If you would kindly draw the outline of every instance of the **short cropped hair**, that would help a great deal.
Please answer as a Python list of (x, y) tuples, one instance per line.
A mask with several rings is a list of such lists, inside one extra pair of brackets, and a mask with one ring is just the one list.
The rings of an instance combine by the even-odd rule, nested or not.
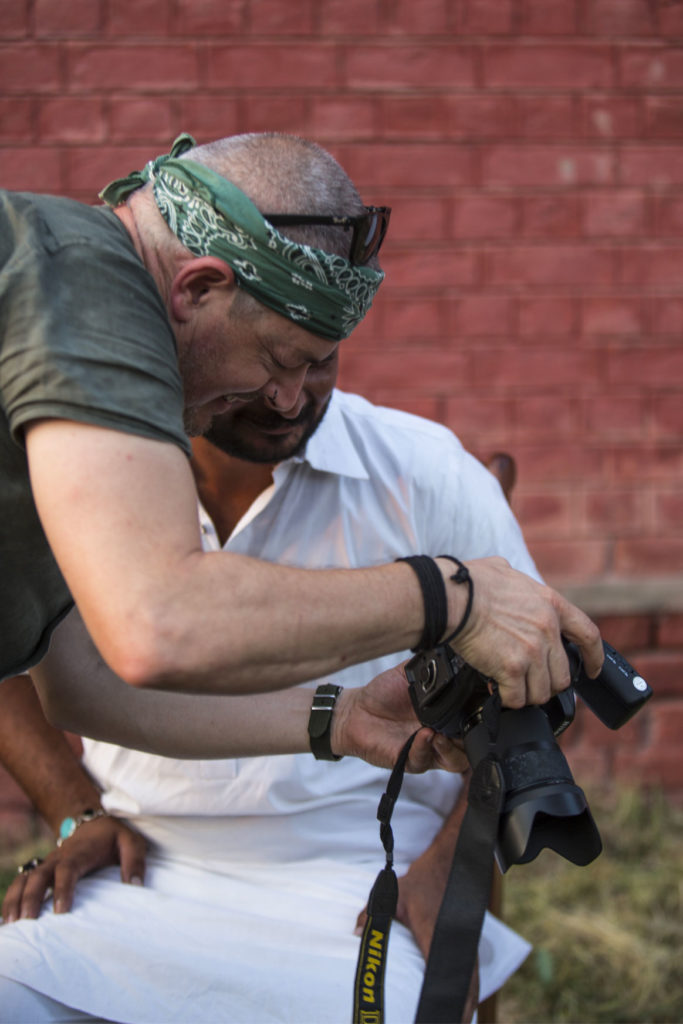
[[(238, 186), (263, 213), (339, 215), (352, 216), (362, 214), (365, 208), (359, 193), (346, 173), (333, 156), (316, 143), (298, 136), (272, 132), (236, 135), (195, 147), (186, 153), (185, 157), (207, 166)], [(348, 257), (352, 235), (349, 230), (329, 225), (293, 225), (277, 229), (292, 240), (313, 246), (331, 253)], [(379, 267), (374, 258), (369, 265)]]

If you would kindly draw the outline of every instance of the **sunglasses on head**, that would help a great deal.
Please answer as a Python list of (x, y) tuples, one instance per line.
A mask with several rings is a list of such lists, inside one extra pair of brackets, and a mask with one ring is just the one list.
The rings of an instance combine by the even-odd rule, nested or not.
[(366, 206), (365, 213), (355, 216), (284, 214), (274, 214), (264, 213), (263, 217), (274, 226), (301, 225), (331, 225), (353, 230), (349, 258), (350, 262), (357, 265), (364, 265), (379, 251), (385, 236), (391, 213), (391, 207)]

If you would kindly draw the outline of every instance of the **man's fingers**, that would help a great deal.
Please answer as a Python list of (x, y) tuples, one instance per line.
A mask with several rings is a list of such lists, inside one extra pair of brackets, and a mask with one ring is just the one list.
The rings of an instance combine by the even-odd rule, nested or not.
[(61, 860), (56, 864), (54, 875), (54, 913), (67, 913), (71, 908), (76, 884), (80, 878), (87, 873), (87, 867), (81, 866), (76, 862), (68, 862)]
[(597, 626), (578, 608), (556, 591), (511, 568), (503, 559), (485, 558), (471, 561), (468, 566), (474, 582), (475, 596), (470, 620), (453, 645), (467, 662), (498, 683), (502, 702), (505, 707), (516, 709), (528, 704), (542, 704), (569, 685), (568, 663), (562, 643), (563, 636), (577, 644), (581, 651), (586, 673), (593, 678), (599, 673), (603, 660), (603, 648)]
[[(19, 918), (38, 918), (47, 893), (52, 883), (53, 872), (50, 866), (44, 864), (32, 870), (25, 875), (25, 880), (18, 900), (15, 906), (16, 914), (15, 920)], [(14, 885), (21, 880), (16, 879)]]
[(428, 727), (424, 727), (418, 731), (413, 742), (406, 767), (406, 771), (413, 774), (421, 773), (433, 769), (441, 769), (457, 773), (467, 770), (468, 766), (467, 758), (461, 745), (443, 734), (436, 733)]
[(550, 678), (551, 688), (551, 696), (567, 689), (571, 682), (571, 676), (568, 657), (563, 645), (559, 642), (550, 649), (548, 657), (548, 670)]
[(432, 746), (435, 734), (430, 728), (422, 728), (417, 733), (411, 747), (406, 766), (406, 771), (410, 773), (417, 774), (422, 773), (428, 770), (433, 766), (434, 756), (434, 752)]
[(25, 883), (25, 878), (19, 874), (10, 884), (7, 889), (2, 905), (2, 915), (4, 923), (10, 923), (18, 919), (20, 915), (21, 900)]
[(440, 733), (436, 733), (433, 738), (432, 749), (435, 760), (433, 767), (456, 773), (462, 773), (467, 771), (469, 767), (469, 762), (462, 743), (454, 740)]
[(122, 881), (143, 883), (145, 871), (146, 842), (142, 835), (113, 819), (107, 818), (93, 823), (89, 833), (85, 830), (70, 839), (68, 844), (53, 853), (37, 867), (16, 877), (8, 887), (2, 907), (3, 920), (7, 923), (23, 918), (38, 918), (49, 890), (53, 891), (55, 913), (67, 913), (72, 907), (76, 886), (80, 879), (94, 870), (120, 861)]
[[(523, 676), (509, 677), (501, 687), (501, 695), (505, 706), (515, 709), (528, 705), (544, 705), (556, 694), (566, 689), (570, 685), (571, 679), (568, 657), (559, 636), (556, 642), (548, 647), (544, 662), (541, 654), (530, 660)], [(512, 698), (506, 699), (508, 693), (513, 694)]]
[[(569, 681), (568, 662), (558, 638), (557, 645), (548, 651), (545, 662), (540, 661), (531, 663), (527, 672), (525, 681), (526, 689), (526, 704), (537, 705), (545, 704), (559, 688), (564, 688)], [(562, 659), (564, 659), (564, 670), (562, 664)], [(553, 673), (553, 664), (556, 668)]]
[(122, 881), (126, 883), (144, 884), (147, 846), (143, 836), (138, 833), (125, 829), (120, 832), (118, 838), (118, 847)]
[(599, 673), (602, 667), (604, 659), (604, 649), (599, 629), (593, 621), (576, 607), (568, 603), (560, 618), (562, 634), (569, 640), (573, 641), (581, 650), (585, 672), (591, 678), (595, 678)]

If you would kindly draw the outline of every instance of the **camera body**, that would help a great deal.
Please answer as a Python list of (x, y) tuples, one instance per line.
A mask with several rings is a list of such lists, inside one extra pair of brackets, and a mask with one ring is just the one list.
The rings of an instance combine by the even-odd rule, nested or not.
[(445, 643), (416, 655), (405, 666), (411, 700), (420, 723), (451, 737), (462, 739), (468, 759), (473, 769), (486, 755), (493, 754), (501, 765), (505, 786), (505, 799), (495, 856), (503, 873), (511, 864), (531, 862), (546, 845), (578, 865), (591, 862), (603, 847), (583, 791), (575, 784), (566, 759), (554, 739), (574, 721), (576, 693), (608, 728), (617, 729), (626, 723), (652, 695), (652, 689), (619, 652), (604, 642), (604, 665), (597, 679), (590, 679), (585, 673), (579, 648), (565, 639), (564, 644), (570, 666), (571, 686), (541, 706), (528, 706), (517, 710), (502, 708), (496, 717), (492, 713), (495, 682), (475, 669)]

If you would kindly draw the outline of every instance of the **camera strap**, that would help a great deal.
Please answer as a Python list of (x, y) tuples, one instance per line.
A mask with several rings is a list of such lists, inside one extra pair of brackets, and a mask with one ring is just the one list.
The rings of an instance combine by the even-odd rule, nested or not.
[[(501, 765), (494, 753), (489, 753), (473, 769), (468, 792), (467, 809), (462, 822), (444, 895), (435, 926), (414, 1024), (451, 1024), (462, 1020), (477, 955), (483, 920), (490, 898), (499, 823), (505, 796), (505, 783)], [(495, 687), (481, 709), (481, 718), (487, 729), (492, 745), (497, 739), (501, 706), (499, 690)]]
[(454, 1024), (462, 1019), (476, 961), (478, 946), (485, 912), (489, 902), (497, 833), (504, 796), (504, 786), (501, 766), (496, 758), (487, 755), (473, 771), (468, 796), (468, 805), (459, 834), (444, 897), (439, 911), (428, 958), (415, 1020), (416, 1024)]
[(386, 866), (380, 871), (370, 893), (367, 908), (367, 917), (361, 940), (354, 986), (353, 1024), (384, 1024), (384, 980), (389, 932), (398, 904), (398, 882), (393, 866), (394, 841), (390, 821), (401, 787), (408, 755), (415, 737), (415, 732), (405, 744), (391, 773), (386, 792), (382, 795), (376, 815), (380, 823), (380, 836), (386, 855)]
[[(498, 759), (490, 753), (473, 770), (468, 793), (468, 805), (460, 830), (445, 892), (435, 926), (414, 1024), (458, 1024), (462, 1019), (475, 965), (484, 915), (489, 902), (499, 821), (505, 794), (503, 773)], [(405, 745), (392, 771), (387, 788), (380, 801), (377, 817), (380, 822), (380, 835), (386, 854), (386, 865), (379, 873), (370, 894), (355, 978), (353, 1024), (384, 1024), (384, 980), (389, 932), (398, 902), (398, 883), (393, 866), (393, 836), (390, 821), (401, 787), (408, 755), (416, 734), (412, 735)], [(500, 698), (496, 689), (482, 709), (482, 717), (493, 740), (497, 734)]]

